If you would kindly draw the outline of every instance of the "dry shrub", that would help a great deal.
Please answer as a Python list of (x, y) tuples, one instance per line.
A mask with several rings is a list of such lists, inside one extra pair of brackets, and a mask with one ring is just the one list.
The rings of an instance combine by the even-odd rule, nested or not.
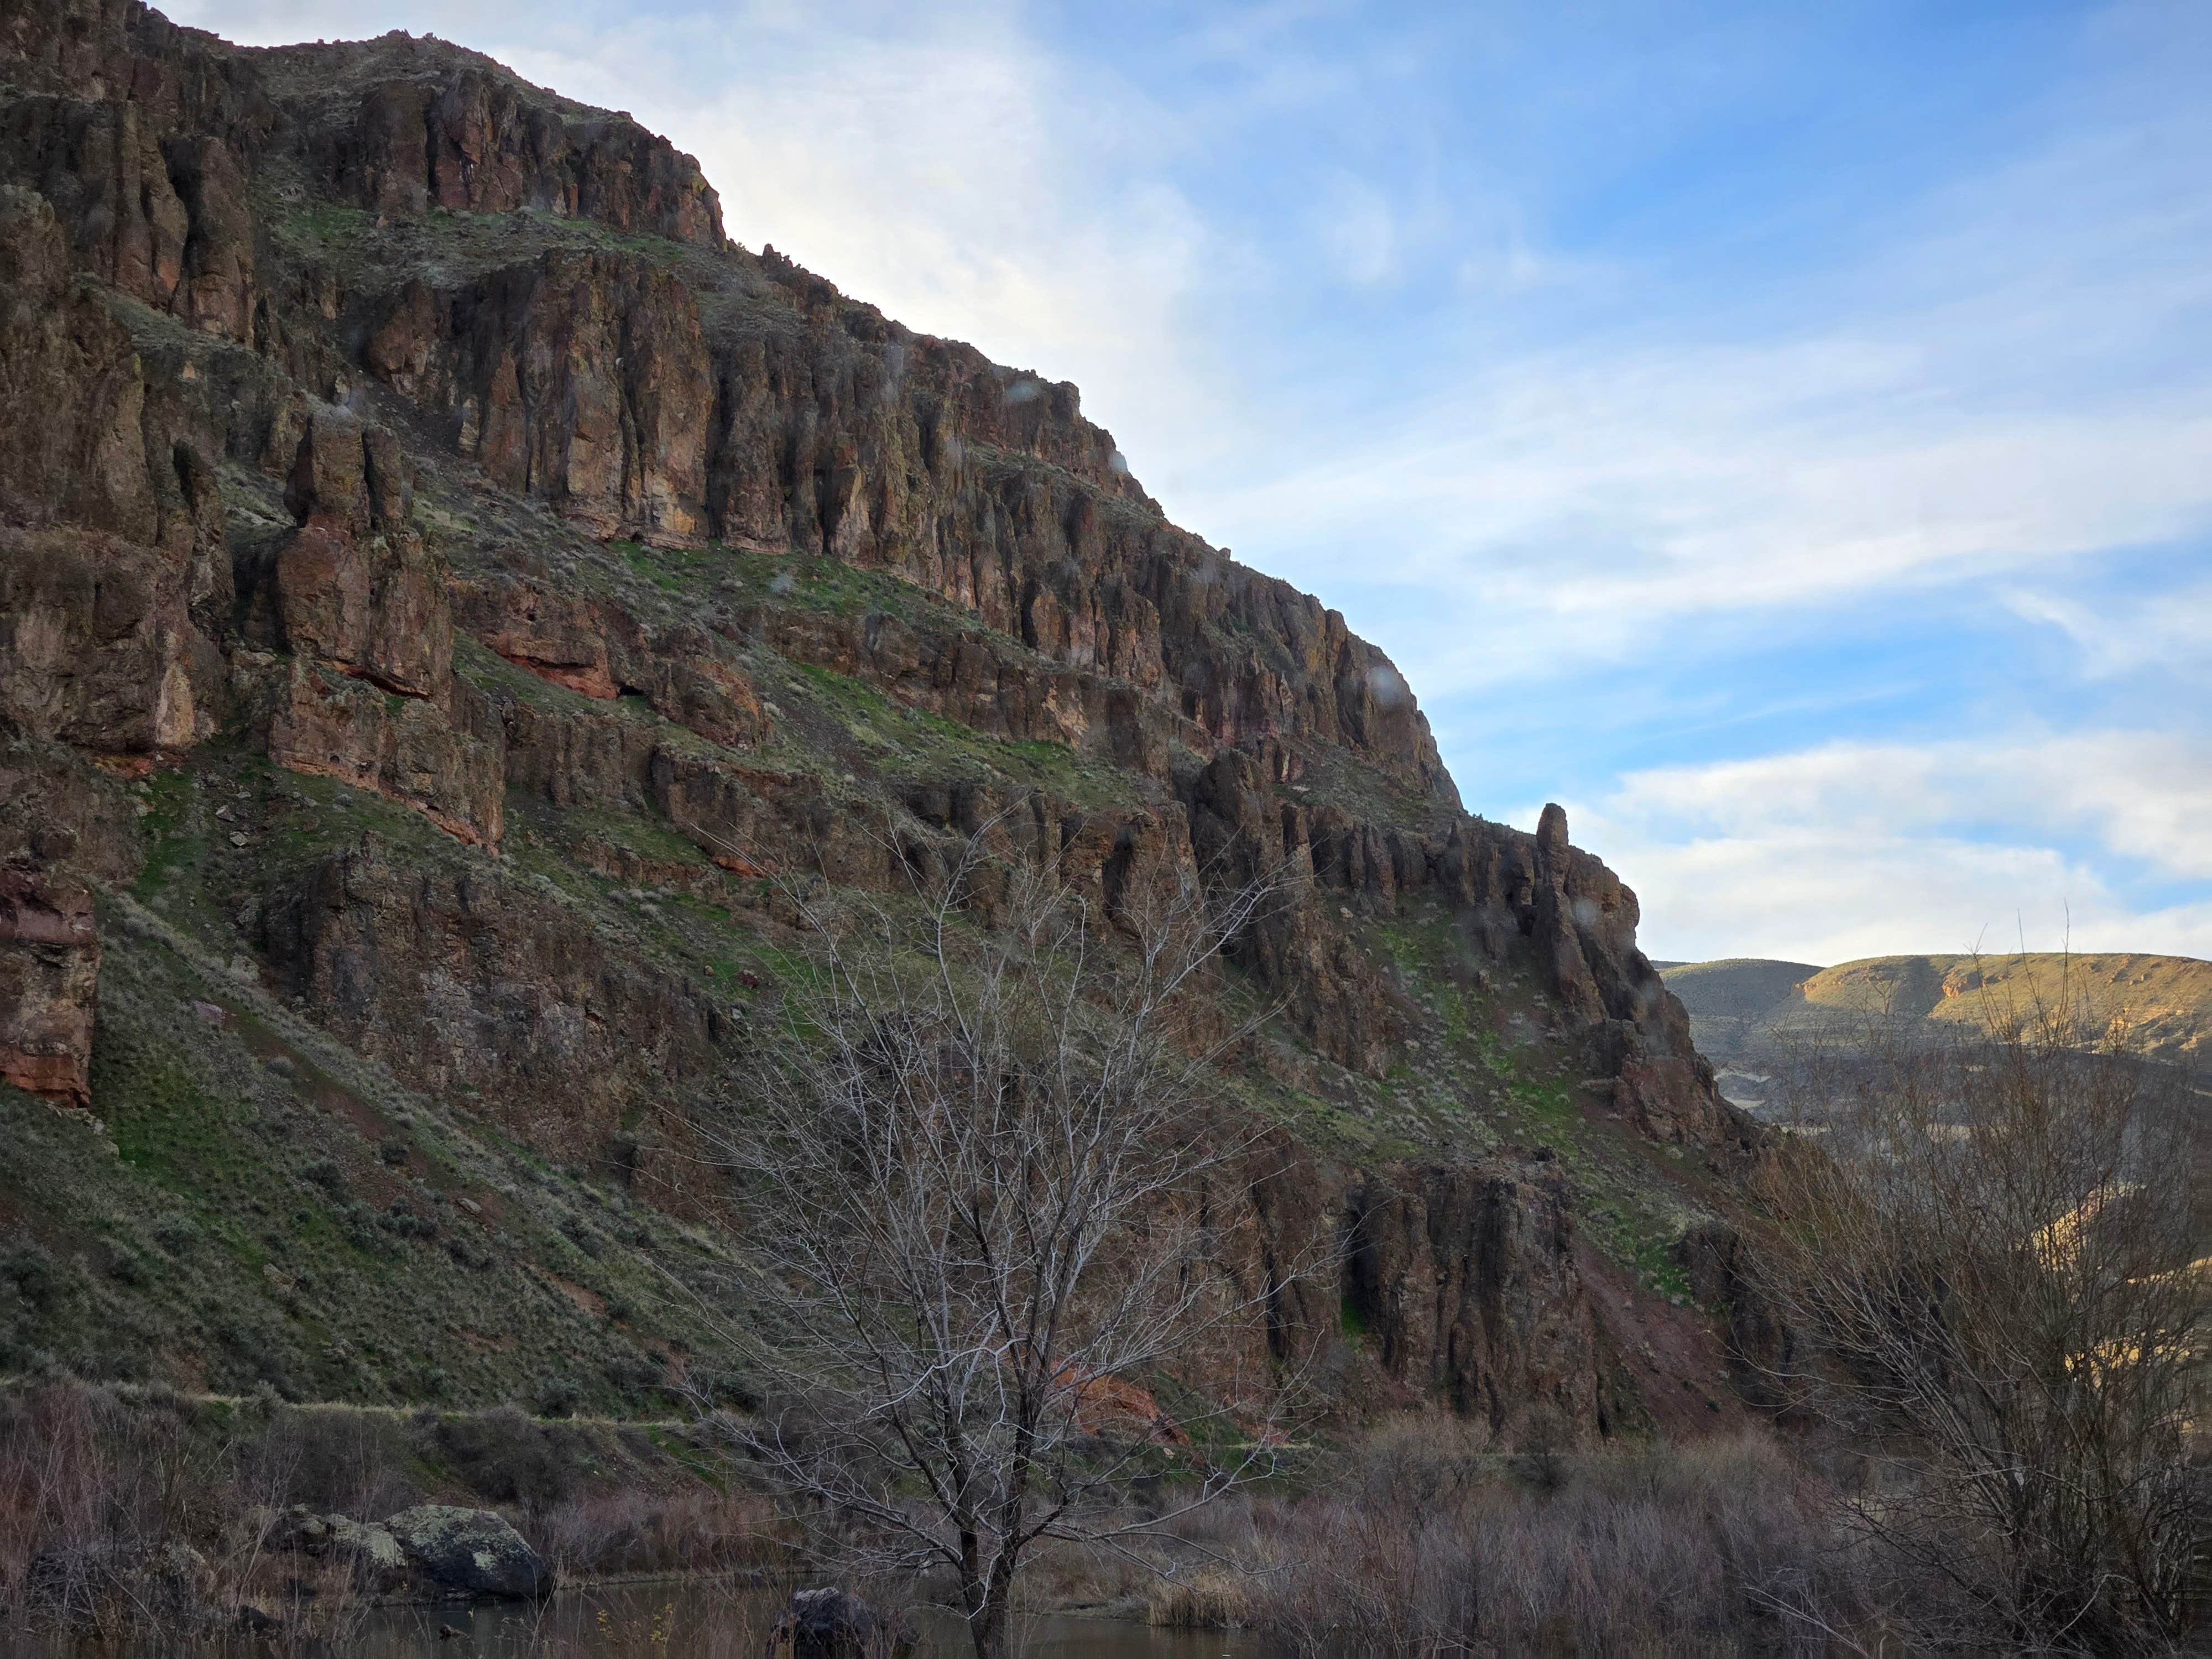
[(206, 1552), (221, 1544), (229, 1471), (191, 1431), (186, 1413), (172, 1396), (155, 1394), (126, 1407), (110, 1393), (67, 1382), (47, 1385), (19, 1400), (0, 1401), (0, 1607), (12, 1627), (63, 1625), (118, 1634), (193, 1622), (210, 1607), (216, 1594), (215, 1569)]
[(774, 1565), (782, 1558), (775, 1505), (757, 1494), (688, 1488), (671, 1492), (599, 1492), (571, 1496), (533, 1516), (532, 1532), (540, 1551), (564, 1579), (635, 1573), (710, 1572)]
[(418, 1470), (406, 1423), (396, 1414), (348, 1406), (294, 1406), (272, 1411), (266, 1427), (241, 1443), (237, 1455), (240, 1477), (272, 1509), (303, 1504), (319, 1513), (343, 1514), (363, 1520), (379, 1519), (429, 1497)]
[(1155, 1577), (1147, 1587), (1146, 1599), (1146, 1622), (1157, 1627), (1190, 1630), (1235, 1627), (1253, 1623), (1253, 1585), (1243, 1574), (1222, 1566), (1204, 1566), (1185, 1575)]
[(1767, 1200), (1785, 1223), (1764, 1255), (1762, 1290), (1795, 1338), (1771, 1375), (1868, 1457), (1868, 1481), (1841, 1510), (1844, 1521), (1877, 1545), (1913, 1598), (1916, 1631), (1932, 1647), (1988, 1642), (2019, 1651), (2145, 1653), (2185, 1637), (2197, 1614), (2212, 1498), (2197, 1438), (2208, 1407), (2200, 1183), (2204, 1121), (2175, 1073), (2137, 1057), (2124, 1027), (2099, 1025), (2069, 963), (2051, 994), (1992, 1003), (1982, 1028), (1935, 1042), (1905, 1041), (1876, 1029), (1844, 1065), (1803, 1064), (1802, 1109), (1826, 1133), (1770, 1161)]
[(1455, 1427), (1405, 1424), (1386, 1430), (1346, 1472), (1335, 1495), (1255, 1505), (1252, 1535), (1242, 1552), (1265, 1588), (1255, 1596), (1260, 1624), (1288, 1651), (1297, 1655), (1423, 1656), (1479, 1651), (1633, 1654), (1826, 1653), (1833, 1629), (1864, 1624), (1848, 1550), (1840, 1553), (1810, 1479), (1764, 1437), (1559, 1459), (1559, 1484), (1547, 1491), (1519, 1479), (1503, 1459), (1483, 1459)]
[(550, 1507), (574, 1495), (586, 1485), (586, 1467), (596, 1449), (585, 1431), (569, 1424), (542, 1422), (509, 1404), (480, 1413), (447, 1416), (427, 1411), (417, 1414), (416, 1428), (419, 1450), (444, 1466), (481, 1499), (495, 1504), (515, 1504), (534, 1510)]
[(1456, 1415), (1422, 1413), (1388, 1419), (1367, 1437), (1355, 1467), (1359, 1498), (1367, 1507), (1413, 1513), (1461, 1503), (1492, 1468), (1486, 1426)]

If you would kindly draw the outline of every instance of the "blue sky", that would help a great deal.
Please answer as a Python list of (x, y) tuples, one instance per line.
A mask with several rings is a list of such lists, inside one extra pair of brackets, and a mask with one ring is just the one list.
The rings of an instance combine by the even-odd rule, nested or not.
[(2212, 8), (2200, 3), (1249, 5), (573, 4), (191, 1), (173, 15), (253, 42), (428, 28), (493, 53), (569, 95), (629, 110), (701, 157), (738, 241), (773, 244), (904, 321), (1079, 386), (1172, 517), (1336, 605), (1407, 671), (1471, 810), (1525, 824), (1547, 799), (1642, 894), (1655, 956), (1783, 955), (1825, 963), (1891, 951), (2057, 946), (2212, 953)]

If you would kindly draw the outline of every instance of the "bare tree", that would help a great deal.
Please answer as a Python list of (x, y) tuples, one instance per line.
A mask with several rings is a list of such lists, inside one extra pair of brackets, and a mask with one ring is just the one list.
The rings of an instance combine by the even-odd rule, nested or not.
[(1960, 1623), (1942, 1637), (2017, 1651), (2136, 1651), (2179, 1633), (2209, 1511), (2192, 1437), (2203, 1401), (2203, 1294), (2192, 1213), (2191, 1127), (2172, 1075), (2130, 1054), (2123, 1030), (2094, 1028), (2063, 992), (2003, 1008), (1982, 1031), (1950, 1040), (1876, 1030), (1872, 1058), (1803, 1072), (1819, 1122), (1773, 1163), (1769, 1194), (1781, 1223), (1766, 1285), (1800, 1346), (1783, 1371), (1858, 1445), (1875, 1448), (1872, 1478), (1847, 1513)]
[[(789, 1407), (742, 1431), (746, 1449), (817, 1528), (834, 1530), (878, 1571), (948, 1572), (979, 1659), (1006, 1653), (1017, 1571), (1033, 1548), (1060, 1540), (1111, 1543), (1216, 1496), (1269, 1458), (1268, 1436), (1224, 1417), (1170, 1514), (1136, 1522), (1116, 1504), (1139, 1465), (1157, 1465), (1194, 1425), (1144, 1425), (1148, 1382), (1193, 1343), (1282, 1286), (1236, 1286), (1212, 1267), (1204, 1188), (1253, 1145), (1218, 1106), (1218, 1001), (1204, 985), (1209, 963), (1263, 897), (1250, 890), (1209, 909), (1194, 880), (1126, 883), (1111, 918), (1048, 874), (988, 864), (978, 842), (937, 891), (918, 901), (793, 897), (812, 936), (813, 982), (787, 994), (787, 1030), (735, 1120), (725, 1149), (745, 1194), (770, 1334), (763, 1360)], [(969, 898), (988, 885), (994, 926), (979, 926)]]

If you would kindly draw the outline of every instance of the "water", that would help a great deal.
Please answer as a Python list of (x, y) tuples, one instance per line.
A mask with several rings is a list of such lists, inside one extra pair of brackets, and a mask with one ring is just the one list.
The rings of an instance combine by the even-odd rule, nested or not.
[[(356, 1638), (337, 1649), (345, 1659), (501, 1659), (525, 1654), (578, 1659), (621, 1659), (634, 1654), (656, 1659), (757, 1659), (784, 1598), (764, 1591), (699, 1583), (641, 1583), (566, 1592), (534, 1608), (503, 1605), (373, 1610)], [(1060, 1615), (1034, 1620), (1022, 1631), (1021, 1651), (1037, 1659), (1261, 1659), (1255, 1639), (1236, 1632), (1163, 1632), (1139, 1623)], [(924, 1635), (916, 1659), (955, 1659), (971, 1651), (958, 1621), (927, 1615), (915, 1619)], [(441, 1636), (441, 1626), (459, 1632)]]
[[(781, 1595), (757, 1589), (700, 1583), (645, 1583), (562, 1592), (538, 1606), (503, 1603), (369, 1608), (356, 1615), (331, 1645), (301, 1644), (300, 1650), (336, 1659), (758, 1659), (785, 1600)], [(1159, 1631), (1135, 1622), (1059, 1615), (1032, 1620), (1018, 1626), (1018, 1651), (1032, 1659), (1263, 1659), (1256, 1639), (1239, 1633)], [(240, 1637), (183, 1645), (159, 1642), (134, 1644), (119, 1659), (191, 1655), (193, 1659), (264, 1659), (292, 1648)], [(61, 1638), (15, 1643), (0, 1635), (0, 1654), (13, 1659), (118, 1659), (117, 1650)], [(914, 1620), (922, 1633), (915, 1659), (960, 1659), (972, 1651), (957, 1620), (923, 1613)]]

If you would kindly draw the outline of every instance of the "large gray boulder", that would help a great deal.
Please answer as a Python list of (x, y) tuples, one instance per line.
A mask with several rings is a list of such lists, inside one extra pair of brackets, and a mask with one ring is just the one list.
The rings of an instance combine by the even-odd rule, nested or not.
[(390, 1516), (383, 1525), (426, 1576), (441, 1586), (471, 1595), (522, 1599), (539, 1597), (551, 1589), (551, 1572), (546, 1563), (508, 1522), (490, 1510), (428, 1504), (416, 1505)]

